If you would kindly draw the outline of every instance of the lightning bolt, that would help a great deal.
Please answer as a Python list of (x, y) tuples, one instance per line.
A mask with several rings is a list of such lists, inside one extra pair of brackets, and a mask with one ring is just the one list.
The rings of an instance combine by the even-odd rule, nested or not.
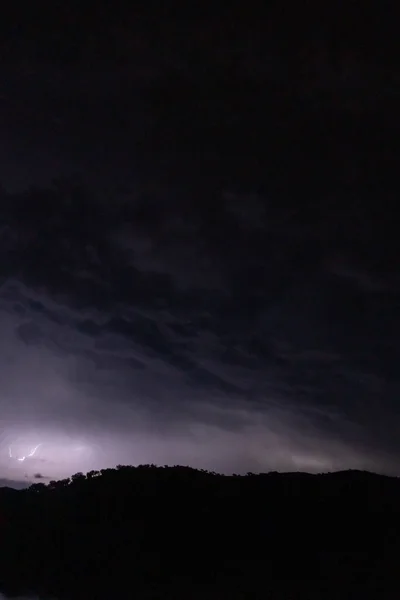
[(42, 444), (41, 442), (40, 444), (38, 444), (35, 448), (34, 446), (33, 450), (26, 456), (31, 457), (35, 454), (37, 450)]
[[(26, 458), (33, 457), (36, 452), (38, 448), (43, 444), (41, 443), (32, 449), (30, 453), (24, 456), (18, 458), (17, 456), (16, 460), (17, 460), (20, 462), (22, 462), (26, 460)], [(12, 458), (13, 458), (12, 452), (11, 450), (11, 446), (9, 446), (9, 457)]]

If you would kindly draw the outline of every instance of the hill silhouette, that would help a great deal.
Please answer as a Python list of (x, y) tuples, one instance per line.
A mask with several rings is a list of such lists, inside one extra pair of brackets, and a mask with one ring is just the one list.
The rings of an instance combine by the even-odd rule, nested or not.
[(316, 475), (301, 473), (275, 473), (226, 476), (185, 467), (121, 466), (115, 468), (74, 474), (71, 479), (34, 484), (26, 490), (0, 489), (1, 521), (1, 542), (0, 589), (7, 594), (37, 593), (63, 599), (146, 598), (396, 598), (400, 541), (400, 481), (396, 478), (355, 471)]

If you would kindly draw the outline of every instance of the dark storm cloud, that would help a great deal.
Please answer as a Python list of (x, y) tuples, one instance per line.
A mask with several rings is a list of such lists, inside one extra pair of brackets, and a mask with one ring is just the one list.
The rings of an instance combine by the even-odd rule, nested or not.
[[(225, 470), (283, 468), (325, 469), (354, 466), (393, 470), (399, 449), (397, 417), (399, 334), (398, 232), (393, 210), (393, 166), (397, 164), (397, 87), (385, 65), (395, 53), (388, 51), (372, 58), (355, 51), (345, 31), (358, 29), (358, 12), (343, 19), (326, 8), (310, 16), (308, 29), (287, 29), (287, 19), (277, 4), (261, 29), (235, 12), (217, 14), (210, 18), (176, 21), (167, 15), (162, 28), (151, 26), (151, 19), (112, 11), (109, 22), (114, 58), (103, 55), (104, 30), (92, 14), (90, 45), (83, 27), (58, 10), (49, 53), (46, 28), (39, 37), (28, 14), (21, 34), (3, 42), (14, 62), (2, 67), (0, 154), (5, 190), (0, 190), (0, 269), (2, 474), (12, 480), (42, 472), (56, 475), (123, 462), (180, 462)], [(345, 30), (338, 47), (323, 33), (333, 20)], [(10, 443), (21, 458), (40, 442), (36, 455), (18, 464), (7, 455)], [(45, 186), (28, 190), (29, 183), (45, 181)], [(58, 175), (82, 174), (47, 183)]]
[(25, 482), (16, 480), (2, 479), (0, 479), (0, 487), (8, 487), (16, 489), (22, 489), (27, 488), (29, 484)]
[[(263, 198), (221, 194), (210, 213), (197, 203), (188, 213), (181, 201), (160, 197), (147, 213), (140, 195), (109, 205), (79, 189), (57, 187), (7, 196), (3, 208), (5, 216), (2, 243), (7, 254), (1, 287), (4, 451), (10, 443), (20, 444), (22, 456), (43, 441), (43, 445), (18, 473), (33, 478), (42, 468), (53, 476), (119, 462), (181, 462), (225, 470), (267, 469), (272, 468), (320, 470), (353, 466), (393, 470), (397, 428), (393, 413), (398, 384), (395, 358), (398, 347), (394, 315), (397, 292), (384, 286), (366, 286), (363, 279), (347, 273), (361, 273), (364, 267), (342, 251), (339, 265), (337, 248), (321, 241), (320, 231), (310, 231), (285, 212), (280, 213)], [(17, 465), (4, 456), (3, 468), (16, 476)], [(240, 217), (246, 203), (253, 208)]]

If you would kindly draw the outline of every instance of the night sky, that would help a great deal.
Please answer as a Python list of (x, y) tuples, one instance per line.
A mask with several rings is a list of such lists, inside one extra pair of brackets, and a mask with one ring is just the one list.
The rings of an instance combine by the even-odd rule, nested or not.
[(233, 2), (227, 11), (170, 12), (117, 3), (105, 10), (100, 2), (84, 12), (78, 2), (38, 3), (2, 17), (0, 55), (0, 483), (17, 486), (122, 464), (182, 464), (226, 473), (269, 470), (317, 472), (353, 468), (399, 474), (400, 238), (397, 225), (400, 80), (392, 32), (397, 23), (389, 9), (364, 6), (361, 20), (357, 2), (333, 3), (330, 10), (323, 2), (265, 3), (263, 10)]

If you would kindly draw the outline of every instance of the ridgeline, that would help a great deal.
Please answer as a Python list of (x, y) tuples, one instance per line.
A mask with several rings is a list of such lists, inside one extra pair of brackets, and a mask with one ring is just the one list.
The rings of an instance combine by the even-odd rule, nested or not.
[(274, 473), (225, 476), (184, 467), (160, 467), (145, 465), (137, 467), (125, 466), (75, 475), (71, 479), (35, 484), (25, 490), (0, 489), (0, 590), (7, 594), (37, 594), (62, 600), (96, 600), (120, 598), (223, 599), (267, 598), (285, 600), (297, 598), (326, 600), (352, 598), (375, 598), (380, 600), (399, 597), (400, 516), (400, 480), (367, 472), (349, 471), (319, 475), (300, 473)]

